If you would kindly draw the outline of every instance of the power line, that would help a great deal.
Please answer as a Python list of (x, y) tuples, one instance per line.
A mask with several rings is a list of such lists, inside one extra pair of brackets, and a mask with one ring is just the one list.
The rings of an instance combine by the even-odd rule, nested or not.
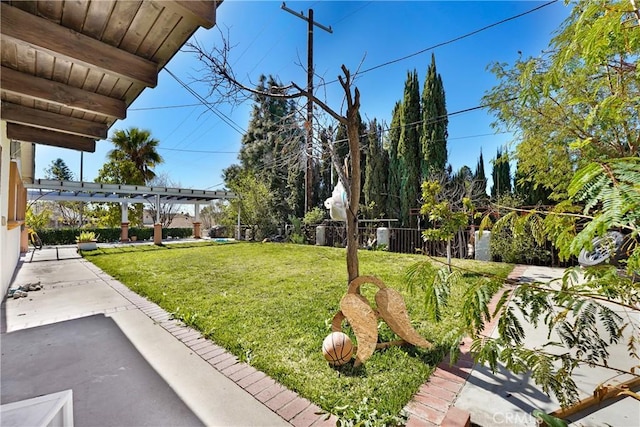
[(133, 108), (129, 108), (128, 111), (139, 111), (156, 110), (165, 109), (182, 108), (200, 106), (202, 106), (202, 103), (197, 103), (195, 104), (189, 104), (177, 105), (163, 106), (149, 107)]
[(162, 150), (170, 151), (185, 152), (196, 153), (217, 154), (236, 154), (239, 152), (237, 151), (220, 151), (198, 150), (185, 149), (173, 148), (160, 148), (160, 147), (157, 149)]
[(201, 96), (195, 91), (181, 80), (167, 68), (165, 66), (165, 71), (172, 77), (186, 90), (199, 100), (201, 103), (203, 105), (217, 116), (234, 130), (241, 135), (247, 132), (244, 129), (223, 113), (216, 109)]
[[(551, 0), (551, 1), (524, 12), (504, 19), (452, 39), (436, 44), (400, 58), (394, 59), (358, 72), (358, 74), (363, 74), (410, 58), (421, 54), (433, 49), (444, 46), (469, 37), (491, 28), (521, 17), (539, 10), (550, 5), (558, 2), (558, 0)], [(202, 105), (209, 107), (211, 105), (203, 99), (200, 104), (189, 104), (169, 106), (164, 106), (140, 108), (130, 108), (129, 111), (138, 111), (177, 108), (192, 107)], [(325, 86), (339, 81), (337, 79), (327, 82), (318, 84), (318, 87)], [(369, 4), (367, 4), (359, 9), (360, 10)], [(337, 22), (343, 21), (343, 18)], [(165, 68), (168, 72), (169, 70)]]
[[(494, 27), (534, 12), (557, 2), (559, 0), (551, 0), (551, 1), (524, 12), (501, 20), (449, 40), (430, 46), (405, 56), (391, 60), (375, 66), (362, 70), (357, 73), (359, 75), (408, 59), (426, 52), (458, 41), (467, 38)], [(336, 79), (322, 84), (325, 85), (332, 84), (339, 81)]]

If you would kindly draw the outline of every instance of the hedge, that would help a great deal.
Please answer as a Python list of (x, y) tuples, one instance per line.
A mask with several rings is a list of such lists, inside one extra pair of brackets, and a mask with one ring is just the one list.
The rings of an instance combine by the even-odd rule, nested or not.
[[(99, 228), (89, 229), (67, 228), (59, 229), (46, 229), (38, 230), (38, 234), (44, 245), (58, 245), (75, 244), (77, 236), (83, 231), (92, 231), (96, 233), (98, 242), (120, 242), (121, 228)], [(173, 238), (187, 238), (193, 236), (193, 228), (163, 228), (162, 233), (162, 238), (166, 239), (170, 236)], [(153, 240), (153, 228), (145, 227), (133, 227), (129, 229), (129, 237), (136, 236), (138, 241)]]

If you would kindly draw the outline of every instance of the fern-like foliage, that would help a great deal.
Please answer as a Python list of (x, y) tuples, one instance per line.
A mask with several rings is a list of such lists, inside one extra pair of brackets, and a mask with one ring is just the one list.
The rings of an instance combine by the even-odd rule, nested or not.
[(596, 236), (600, 236), (610, 229), (621, 229), (631, 233), (632, 237), (638, 237), (638, 226), (640, 222), (640, 158), (636, 157), (612, 159), (587, 165), (576, 173), (568, 188), (569, 194), (575, 202), (584, 203), (583, 214), (592, 215), (593, 219), (576, 237), (570, 244), (570, 250), (572, 254), (577, 254), (583, 248), (588, 246), (590, 241)]
[(415, 293), (417, 288), (420, 288), (424, 294), (424, 306), (430, 320), (438, 322), (442, 319), (443, 310), (447, 306), (452, 286), (455, 286), (462, 281), (462, 273), (458, 270), (449, 271), (445, 266), (437, 270), (428, 262), (420, 262), (408, 267), (406, 275), (406, 281), (410, 292)]
[[(448, 334), (447, 341), (452, 355), (458, 351), (459, 340), (465, 335), (475, 338), (470, 348), (477, 362), (486, 363), (494, 372), (501, 365), (515, 374), (529, 373), (545, 393), (555, 396), (563, 407), (578, 401), (578, 389), (572, 377), (575, 368), (581, 365), (609, 367), (610, 345), (624, 342), (631, 357), (639, 360), (640, 324), (637, 317), (640, 312), (640, 243), (638, 226), (640, 222), (640, 158), (621, 158), (592, 163), (579, 170), (567, 188), (572, 199), (559, 204), (551, 212), (509, 210), (491, 225), (488, 214), (482, 221), (481, 230), (492, 226), (492, 236), (506, 231), (514, 236), (530, 233), (538, 244), (551, 240), (564, 259), (592, 247), (592, 240), (612, 229), (624, 231), (626, 239), (622, 249), (627, 257), (624, 273), (613, 265), (586, 268), (568, 268), (561, 279), (545, 283), (524, 283), (504, 291), (493, 313), (489, 313), (489, 302), (501, 287), (489, 280), (476, 282), (466, 288), (460, 313), (462, 325)], [(425, 294), (425, 305), (433, 321), (438, 321), (447, 305), (451, 281), (463, 279), (444, 270), (436, 272), (425, 264), (411, 267), (408, 274), (412, 289), (420, 288)], [(547, 341), (533, 349), (527, 337), (528, 326), (545, 329)], [(499, 317), (497, 329), (492, 337), (482, 336), (484, 323), (492, 317)], [(633, 374), (634, 366), (626, 366), (626, 372)], [(425, 279), (435, 275), (434, 281)]]

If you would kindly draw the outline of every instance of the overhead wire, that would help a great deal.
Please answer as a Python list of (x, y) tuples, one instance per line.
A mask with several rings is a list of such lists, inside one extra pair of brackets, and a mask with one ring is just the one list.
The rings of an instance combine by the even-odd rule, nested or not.
[(234, 130), (241, 135), (247, 132), (241, 126), (236, 123), (230, 118), (207, 102), (205, 98), (204, 98), (180, 79), (165, 66), (165, 71), (173, 78), (186, 90), (194, 96), (203, 105), (217, 116)]
[[(405, 60), (419, 55), (431, 50), (465, 39), (494, 27), (516, 19), (542, 9), (559, 1), (560, 0), (550, 0), (548, 2), (521, 13), (501, 20), (454, 38), (422, 49), (416, 52), (391, 60), (385, 62), (363, 70), (361, 70), (356, 74), (361, 75)], [(327, 85), (335, 83), (339, 81), (337, 78), (328, 82), (323, 83), (322, 85)]]
[[(366, 69), (359, 71), (358, 76), (405, 60), (421, 54), (427, 51), (453, 43), (463, 39), (467, 38), (494, 27), (532, 13), (557, 2), (559, 0), (552, 0), (548, 2), (516, 15), (501, 20), (449, 40), (430, 46), (408, 55), (388, 61)], [(182, 81), (167, 68), (164, 69), (186, 90), (199, 100), (201, 104), (194, 104), (170, 106), (150, 107), (135, 109), (130, 109), (133, 111), (173, 108), (178, 108), (203, 105), (217, 116), (234, 130), (241, 135), (247, 132), (230, 118), (215, 108), (194, 90)], [(479, 105), (474, 107), (457, 111), (438, 117), (429, 120), (429, 123), (436, 123), (452, 116), (486, 108), (489, 105)], [(234, 152), (177, 149), (164, 149), (166, 150), (218, 154), (233, 154)], [(337, 22), (341, 22), (349, 16), (370, 4), (370, 2), (347, 15)], [(337, 82), (338, 79), (320, 84), (318, 87), (325, 86)], [(403, 125), (405, 126), (416, 125), (424, 122), (424, 120), (420, 120), (413, 123)], [(389, 132), (392, 128), (383, 128), (382, 133)], [(334, 143), (344, 142), (346, 139), (331, 141)], [(502, 101), (501, 103), (511, 101), (515, 98), (513, 98)], [(297, 156), (303, 153), (293, 153)], [(360, 135), (361, 139), (367, 135)], [(465, 138), (477, 137), (473, 135)], [(490, 133), (482, 136), (491, 135)], [(284, 121), (285, 117), (280, 120)]]
[[(439, 47), (447, 45), (472, 36), (486, 30), (521, 17), (537, 11), (558, 2), (560, 0), (550, 0), (548, 2), (521, 13), (501, 20), (454, 38), (422, 49), (418, 51), (377, 65), (357, 72), (359, 75), (408, 59)], [(128, 109), (131, 111), (136, 111), (160, 109), (173, 108), (179, 108), (202, 105), (200, 104), (184, 104), (186, 105), (163, 106), (156, 107), (134, 108)], [(336, 79), (331, 81), (320, 83), (316, 88), (338, 82)], [(356, 12), (354, 11), (336, 22), (339, 22)], [(356, 11), (360, 10), (369, 4), (370, 2)]]

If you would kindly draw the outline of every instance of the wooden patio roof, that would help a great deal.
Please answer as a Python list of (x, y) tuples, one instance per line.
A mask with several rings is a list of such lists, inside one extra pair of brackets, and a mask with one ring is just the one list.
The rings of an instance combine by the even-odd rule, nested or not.
[(96, 140), (106, 139), (108, 130), (116, 120), (125, 118), (127, 108), (146, 87), (156, 87), (158, 73), (199, 27), (210, 28), (215, 25), (216, 11), (222, 0), (125, 0), (63, 0), (1, 1), (0, 37), (1, 67), (0, 74), (1, 118), (7, 122), (7, 135), (10, 139), (68, 148), (93, 153)]

